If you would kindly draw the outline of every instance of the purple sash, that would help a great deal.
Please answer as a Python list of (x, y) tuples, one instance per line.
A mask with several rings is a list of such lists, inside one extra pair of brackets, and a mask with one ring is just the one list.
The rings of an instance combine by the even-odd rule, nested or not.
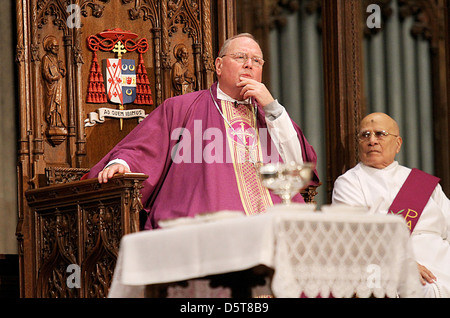
[(389, 214), (399, 215), (403, 216), (410, 231), (412, 233), (416, 224), (420, 217), (423, 210), (436, 186), (439, 183), (440, 179), (418, 169), (413, 168), (394, 200), (389, 209)]

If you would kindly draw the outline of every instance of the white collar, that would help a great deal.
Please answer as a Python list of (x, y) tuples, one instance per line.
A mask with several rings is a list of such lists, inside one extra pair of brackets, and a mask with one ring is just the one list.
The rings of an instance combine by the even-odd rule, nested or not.
[(370, 171), (388, 171), (394, 169), (399, 165), (398, 161), (393, 161), (391, 164), (386, 167), (381, 169), (372, 167), (366, 165), (361, 162), (360, 163), (362, 168)]
[(244, 104), (251, 104), (251, 99), (250, 97), (245, 100), (239, 100), (241, 101), (232, 98), (223, 92), (219, 87), (219, 83), (217, 83), (217, 97), (218, 99), (228, 101), (233, 103)]

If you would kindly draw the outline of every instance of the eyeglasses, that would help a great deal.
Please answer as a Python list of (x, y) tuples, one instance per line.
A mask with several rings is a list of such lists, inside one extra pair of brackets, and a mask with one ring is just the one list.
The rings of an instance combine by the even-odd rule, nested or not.
[(368, 131), (364, 131), (359, 133), (358, 136), (359, 140), (362, 141), (368, 141), (371, 137), (372, 135), (376, 137), (378, 140), (386, 138), (388, 136), (392, 136), (397, 137), (399, 136), (388, 132), (384, 130), (380, 130), (382, 131), (372, 131), (374, 132)]
[(220, 57), (230, 56), (231, 57), (236, 61), (241, 64), (243, 64), (248, 61), (249, 57), (250, 58), (252, 62), (252, 65), (256, 67), (261, 67), (263, 66), (265, 62), (262, 58), (258, 57), (251, 57), (251, 58), (245, 53), (241, 52), (236, 52), (238, 53), (225, 54)]

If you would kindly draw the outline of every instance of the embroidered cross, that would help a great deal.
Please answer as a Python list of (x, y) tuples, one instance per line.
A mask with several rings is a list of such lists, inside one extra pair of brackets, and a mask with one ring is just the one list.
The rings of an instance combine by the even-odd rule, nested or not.
[(241, 122), (240, 125), (241, 126), (240, 130), (237, 130), (237, 131), (233, 129), (234, 130), (230, 133), (234, 136), (236, 135), (239, 139), (240, 140), (243, 142), (244, 146), (248, 146), (247, 142), (248, 138), (253, 137), (255, 136), (252, 133), (245, 129), (245, 126), (243, 122)]

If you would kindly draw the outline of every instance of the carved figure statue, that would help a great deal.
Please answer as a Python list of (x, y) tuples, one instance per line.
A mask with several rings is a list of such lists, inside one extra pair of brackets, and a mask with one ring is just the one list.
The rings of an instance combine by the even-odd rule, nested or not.
[(45, 112), (47, 122), (51, 126), (64, 126), (62, 120), (60, 111), (62, 98), (63, 81), (61, 79), (65, 77), (66, 71), (63, 65), (62, 61), (58, 60), (59, 45), (57, 39), (52, 36), (47, 36), (44, 41), (44, 49), (46, 52), (42, 59), (42, 75), (44, 79), (44, 90)]
[(195, 75), (191, 73), (188, 67), (188, 59), (189, 55), (187, 47), (183, 43), (175, 45), (173, 52), (176, 60), (172, 67), (172, 81), (175, 92), (174, 96), (175, 95), (182, 95), (191, 92), (195, 91)]
[(43, 45), (46, 53), (42, 58), (41, 69), (44, 82), (44, 106), (45, 118), (48, 124), (47, 131), (46, 131), (48, 139), (55, 145), (60, 144), (65, 138), (67, 131), (63, 122), (61, 112), (62, 95), (64, 82), (61, 80), (66, 76), (66, 71), (61, 60), (58, 60), (59, 45), (57, 39), (53, 36), (46, 36)]

